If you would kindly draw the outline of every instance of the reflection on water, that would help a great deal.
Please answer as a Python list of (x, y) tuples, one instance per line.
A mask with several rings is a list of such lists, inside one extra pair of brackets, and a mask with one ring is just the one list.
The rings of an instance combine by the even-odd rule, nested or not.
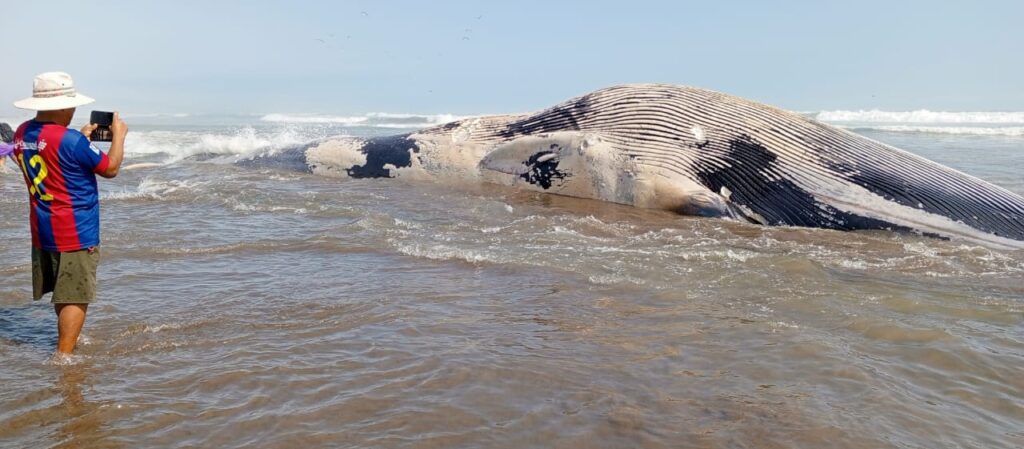
[[(4, 392), (5, 399), (0, 430), (0, 442), (9, 442), (4, 447), (48, 447), (71, 448), (121, 447), (108, 439), (110, 433), (104, 412), (107, 406), (91, 397), (95, 395), (93, 385), (96, 368), (87, 357), (79, 356), (68, 358), (55, 355), (42, 364), (36, 359), (37, 379), (6, 379), (5, 384), (14, 388)], [(35, 351), (18, 354), (22, 357), (31, 357)], [(31, 388), (17, 388), (18, 382)]]
[(64, 364), (60, 366), (59, 378), (57, 386), (61, 399), (54, 417), (60, 425), (53, 439), (57, 444), (53, 447), (68, 448), (115, 447), (121, 445), (111, 445), (107, 437), (110, 432), (106, 429), (100, 404), (94, 401), (89, 400), (84, 391), (88, 392), (92, 385), (90, 380), (92, 368), (87, 361), (77, 364)]

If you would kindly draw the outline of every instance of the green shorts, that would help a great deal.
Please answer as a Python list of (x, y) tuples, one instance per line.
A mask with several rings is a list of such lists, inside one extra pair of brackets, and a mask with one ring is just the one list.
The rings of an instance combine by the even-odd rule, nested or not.
[(63, 303), (92, 303), (96, 297), (97, 285), (96, 273), (100, 258), (100, 251), (98, 247), (71, 252), (51, 252), (36, 248), (32, 248), (33, 300), (40, 300), (45, 293), (53, 292), (51, 302), (56, 304)]

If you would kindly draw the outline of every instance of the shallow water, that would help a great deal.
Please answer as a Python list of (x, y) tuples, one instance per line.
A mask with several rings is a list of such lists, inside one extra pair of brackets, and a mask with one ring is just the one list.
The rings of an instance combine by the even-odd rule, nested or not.
[[(398, 180), (343, 180), (279, 169), (239, 167), (225, 153), (275, 137), (286, 144), (333, 131), (325, 129), (229, 131), (230, 123), (177, 141), (189, 127), (156, 124), (140, 129), (156, 150), (131, 155), (129, 162), (172, 163), (129, 170), (102, 185), (104, 245), (100, 301), (91, 307), (84, 339), (74, 359), (53, 362), (54, 319), (49, 303), (30, 303), (29, 244), (24, 184), (9, 168), (0, 178), (0, 446), (9, 447), (370, 447), (757, 447), (761, 448), (1012, 447), (1024, 446), (1024, 253), (883, 232), (847, 233), (803, 228), (770, 228), (484, 186), (457, 186)], [(948, 136), (863, 131), (867, 134), (1024, 194), (1024, 139), (1004, 136)]]

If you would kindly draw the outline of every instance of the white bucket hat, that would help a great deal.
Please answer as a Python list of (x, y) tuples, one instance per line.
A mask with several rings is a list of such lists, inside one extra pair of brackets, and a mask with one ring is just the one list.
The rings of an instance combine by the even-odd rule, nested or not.
[(95, 102), (93, 98), (77, 93), (70, 75), (63, 72), (46, 72), (36, 76), (33, 81), (33, 96), (13, 103), (16, 108), (41, 111), (59, 110), (73, 108)]

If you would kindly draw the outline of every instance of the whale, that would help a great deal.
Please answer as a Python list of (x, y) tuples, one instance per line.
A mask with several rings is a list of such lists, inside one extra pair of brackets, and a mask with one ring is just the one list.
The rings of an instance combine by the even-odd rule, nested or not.
[(632, 84), (603, 88), (534, 113), (472, 117), (409, 133), (366, 138), (346, 137), (325, 138), (275, 156), (313, 173), (354, 178), (401, 178), (482, 182), (547, 193), (671, 211), (679, 214), (744, 221), (761, 225), (807, 227), (846, 231), (887, 230), (964, 241), (1002, 249), (1024, 249), (1024, 198), (1001, 187), (895, 147), (772, 106), (707, 89), (669, 84)]

